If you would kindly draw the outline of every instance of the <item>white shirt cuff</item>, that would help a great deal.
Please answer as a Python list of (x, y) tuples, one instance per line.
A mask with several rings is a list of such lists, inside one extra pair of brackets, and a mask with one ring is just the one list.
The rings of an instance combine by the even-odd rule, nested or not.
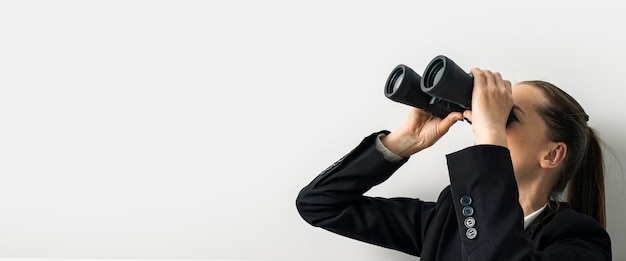
[(384, 146), (381, 140), (382, 137), (387, 136), (384, 134), (379, 134), (376, 139), (376, 149), (382, 154), (385, 159), (391, 162), (397, 162), (403, 159), (404, 158), (394, 153)]

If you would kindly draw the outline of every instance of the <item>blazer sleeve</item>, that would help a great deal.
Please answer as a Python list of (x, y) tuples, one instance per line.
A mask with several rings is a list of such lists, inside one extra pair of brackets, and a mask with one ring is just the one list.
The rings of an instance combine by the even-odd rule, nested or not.
[(318, 175), (313, 181), (302, 189), (297, 197), (296, 204), (298, 210), (303, 219), (310, 224), (350, 238), (415, 255), (420, 255), (423, 237), (423, 232), (434, 212), (435, 204), (423, 202), (417, 199), (401, 198), (382, 198), (363, 196), (365, 192), (389, 178), (397, 169), (405, 163), (408, 159), (397, 162), (387, 161), (375, 147), (375, 138), (381, 133), (389, 133), (385, 131), (370, 135), (366, 138), (352, 151)]
[(519, 195), (509, 151), (507, 148), (489, 145), (480, 145), (467, 148), (447, 156), (451, 187), (451, 191), (464, 253), (468, 260), (610, 260), (610, 242), (606, 233), (598, 224), (581, 223), (580, 219), (567, 221), (557, 225), (562, 228), (554, 231), (554, 241), (544, 249), (536, 249), (531, 239), (524, 230), (523, 223), (523, 211), (519, 203)]

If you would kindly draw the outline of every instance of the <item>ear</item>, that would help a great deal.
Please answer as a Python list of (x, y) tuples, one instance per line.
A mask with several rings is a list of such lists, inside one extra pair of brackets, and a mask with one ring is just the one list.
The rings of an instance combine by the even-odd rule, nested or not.
[(555, 168), (559, 166), (564, 160), (567, 154), (567, 145), (562, 142), (549, 142), (548, 149), (543, 157), (540, 161), (541, 167), (546, 168)]

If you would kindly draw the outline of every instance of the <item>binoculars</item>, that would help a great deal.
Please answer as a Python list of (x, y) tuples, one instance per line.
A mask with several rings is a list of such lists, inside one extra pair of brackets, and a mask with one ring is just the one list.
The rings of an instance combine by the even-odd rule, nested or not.
[[(446, 56), (440, 55), (432, 59), (423, 73), (424, 77), (420, 77), (415, 71), (405, 65), (401, 64), (395, 67), (387, 79), (384, 91), (386, 97), (394, 101), (425, 110), (435, 116), (440, 118), (444, 118), (451, 112), (462, 112), (471, 109), (471, 105), (473, 86), (473, 77), (471, 73), (466, 73), (456, 64)], [(510, 112), (506, 125), (508, 125), (514, 118), (514, 114)]]
[(450, 112), (462, 112), (471, 108), (471, 104), (473, 85), (473, 76), (465, 72), (449, 58), (443, 55), (439, 55), (432, 59), (426, 68), (422, 77), (406, 65), (402, 64), (395, 67), (387, 79), (385, 87), (385, 96), (394, 101), (425, 110), (438, 117), (445, 118)]

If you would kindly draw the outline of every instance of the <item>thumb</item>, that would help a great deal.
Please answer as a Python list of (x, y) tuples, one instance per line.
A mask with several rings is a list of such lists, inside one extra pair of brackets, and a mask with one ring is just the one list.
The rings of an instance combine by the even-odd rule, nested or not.
[(470, 122), (472, 122), (472, 112), (471, 110), (467, 110), (463, 112), (463, 117), (469, 121)]
[(459, 112), (453, 112), (449, 114), (445, 118), (441, 120), (439, 128), (441, 133), (444, 133), (448, 131), (450, 127), (456, 123), (457, 122), (463, 119), (463, 115)]

